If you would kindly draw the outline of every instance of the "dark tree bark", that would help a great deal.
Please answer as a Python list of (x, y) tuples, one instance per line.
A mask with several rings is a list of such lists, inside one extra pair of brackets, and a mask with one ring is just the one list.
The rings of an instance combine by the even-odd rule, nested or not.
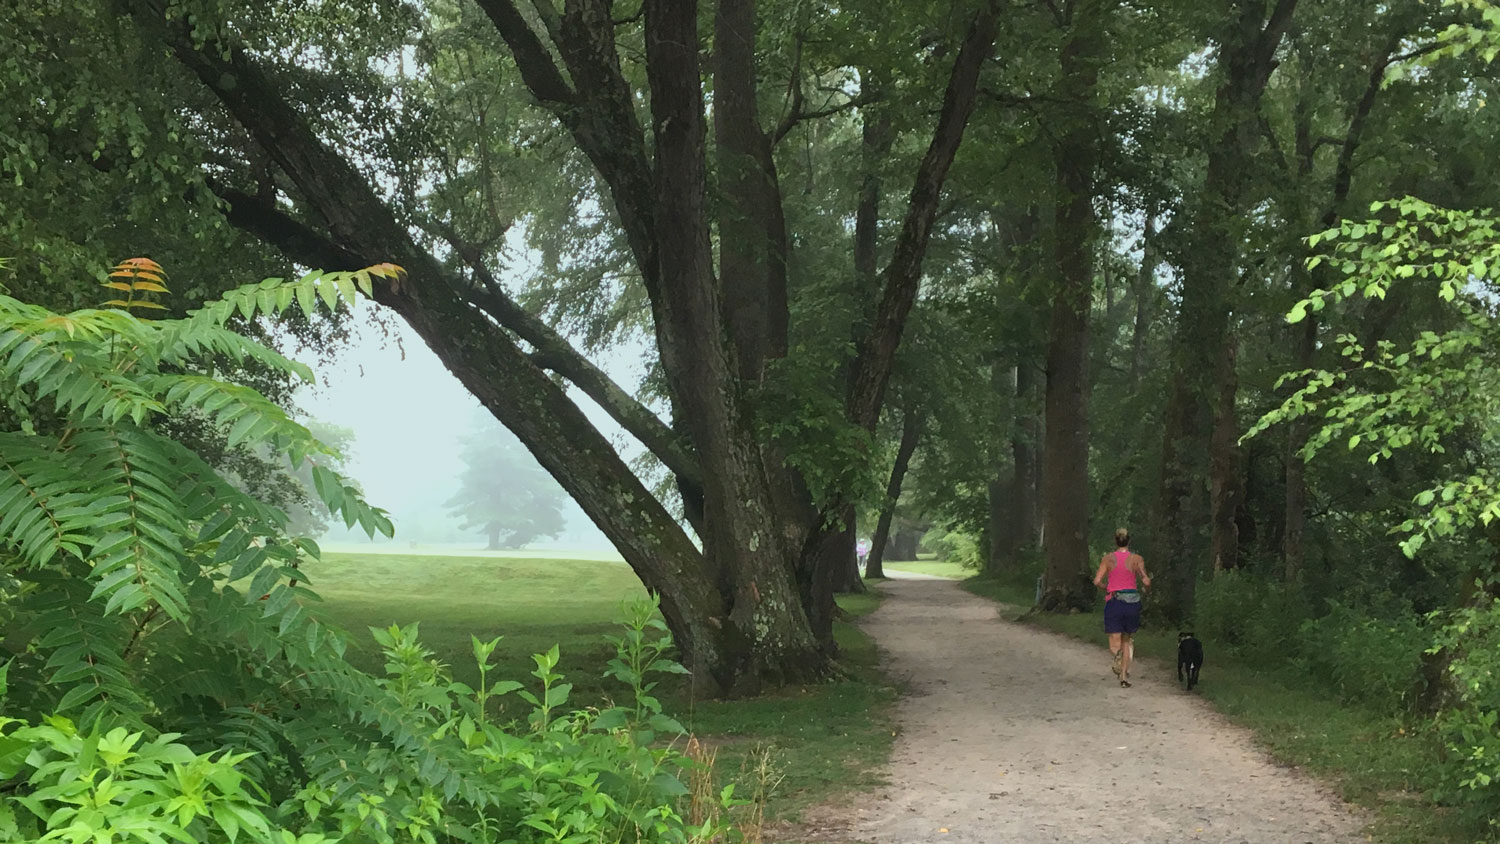
[(1225, 342), (1220, 358), (1218, 378), (1219, 394), (1211, 443), (1211, 475), (1210, 508), (1212, 527), (1210, 558), (1215, 571), (1234, 569), (1239, 565), (1239, 528), (1236, 518), (1243, 495), (1243, 485), (1238, 444), (1239, 428), (1235, 403), (1237, 394), (1237, 339), (1231, 331)]
[[(1276, 64), (1274, 56), (1290, 24), (1296, 0), (1278, 0), (1272, 9), (1268, 0), (1238, 0), (1229, 4), (1234, 16), (1220, 39), (1219, 61), (1223, 80), (1217, 90), (1211, 126), (1222, 128), (1209, 145), (1204, 183), (1178, 225), (1188, 226), (1182, 262), (1183, 283), (1172, 350), (1171, 386), (1164, 412), (1165, 421), (1162, 474), (1153, 532), (1158, 580), (1155, 603), (1167, 619), (1178, 623), (1191, 615), (1200, 565), (1213, 553), (1204, 526), (1211, 524), (1209, 493), (1204, 483), (1216, 469), (1209, 456), (1217, 407), (1222, 403), (1219, 379), (1224, 369), (1218, 364), (1231, 330), (1231, 293), (1241, 255), (1241, 239), (1236, 233), (1237, 218), (1245, 211), (1261, 130), (1259, 102)], [(1209, 483), (1230, 484), (1234, 479), (1220, 478)]]
[(883, 563), (891, 534), (892, 524), (898, 504), (901, 490), (911, 459), (920, 440), (922, 425), (920, 416), (913, 411), (907, 411), (903, 418), (902, 433), (882, 503), (875, 531), (867, 558), (866, 578), (884, 578)]
[(887, 545), (888, 553), (884, 556), (887, 560), (895, 562), (917, 560), (919, 546), (922, 535), (922, 531), (912, 530), (903, 530), (893, 528), (890, 540)]
[(1073, 24), (1061, 51), (1061, 94), (1077, 106), (1054, 144), (1053, 157), (1057, 180), (1055, 282), (1047, 359), (1044, 445), (1046, 470), (1043, 480), (1046, 567), (1041, 608), (1048, 611), (1090, 608), (1095, 594), (1088, 573), (1089, 486), (1088, 467), (1088, 322), (1093, 284), (1093, 246), (1097, 231), (1094, 207), (1094, 177), (1100, 154), (1100, 128), (1087, 104), (1093, 101), (1105, 48), (1105, 14), (1109, 4), (1100, 0), (1082, 0), (1073, 6)]
[(828, 654), (821, 648), (805, 613), (787, 611), (803, 603), (787, 561), (793, 550), (784, 547), (752, 419), (739, 395), (733, 359), (725, 342), (720, 303), (713, 277), (707, 208), (706, 131), (700, 81), (696, 5), (668, 0), (647, 0), (645, 7), (647, 65), (655, 139), (657, 251), (663, 300), (660, 307), (665, 326), (658, 333), (670, 340), (660, 348), (665, 373), (684, 412), (684, 425), (704, 465), (714, 468), (704, 476), (704, 554), (713, 569), (724, 573), (733, 585), (731, 616), (737, 628), (750, 632), (761, 654), (775, 654), (753, 673), (781, 680), (812, 679), (826, 671)]
[(789, 318), (786, 271), (787, 238), (770, 138), (761, 128), (757, 114), (755, 50), (756, 12), (754, 0), (719, 0), (715, 17), (714, 128), (720, 200), (718, 204), (719, 266), (726, 328), (738, 355), (738, 376), (745, 381), (760, 381), (767, 358), (785, 356)]
[(1016, 470), (1014, 482), (1015, 508), (1017, 527), (1014, 533), (1017, 554), (1034, 549), (1040, 541), (1040, 524), (1038, 450), (1042, 440), (1042, 421), (1039, 415), (1039, 401), (1040, 371), (1033, 363), (1024, 362), (1017, 368), (1017, 400), (1020, 407), (1016, 431), (1012, 439), (1012, 455)]

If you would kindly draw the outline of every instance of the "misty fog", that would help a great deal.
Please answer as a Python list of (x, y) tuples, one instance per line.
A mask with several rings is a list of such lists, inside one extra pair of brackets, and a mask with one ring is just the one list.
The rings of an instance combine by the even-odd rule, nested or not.
[[(494, 420), (402, 321), (388, 317), (376, 323), (371, 305), (361, 305), (354, 318), (352, 342), (330, 363), (319, 363), (314, 354), (293, 350), (291, 355), (312, 367), (318, 382), (299, 390), (296, 404), (306, 417), (351, 429), (356, 437), (345, 464), (348, 473), (363, 487), (370, 502), (389, 511), (397, 528), (394, 540), (379, 540), (395, 548), (440, 546), (454, 550), (485, 548), (485, 539), (479, 531), (463, 531), (444, 505), (458, 488), (461, 440), (478, 423)], [(613, 553), (612, 546), (569, 498), (564, 509), (566, 527), (561, 535), (529, 545), (528, 550)], [(640, 355), (626, 350), (597, 362), (623, 386), (634, 386), (641, 377)], [(619, 449), (624, 442), (622, 430), (588, 399), (571, 390), (570, 394)], [(341, 524), (324, 536), (325, 543), (370, 542), (363, 534), (344, 531)], [(635, 457), (640, 450), (623, 449), (626, 460)]]

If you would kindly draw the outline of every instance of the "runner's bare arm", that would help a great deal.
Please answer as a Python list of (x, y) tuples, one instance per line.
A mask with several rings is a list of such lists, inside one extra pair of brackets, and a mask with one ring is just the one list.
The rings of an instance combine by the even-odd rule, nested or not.
[(1143, 557), (1137, 555), (1134, 559), (1135, 566), (1144, 587), (1149, 588), (1151, 585), (1151, 578), (1146, 570)]

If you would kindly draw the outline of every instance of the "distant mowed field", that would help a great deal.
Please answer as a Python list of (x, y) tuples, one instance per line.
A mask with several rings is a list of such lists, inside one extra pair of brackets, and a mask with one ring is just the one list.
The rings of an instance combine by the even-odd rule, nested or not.
[[(470, 634), (486, 639), (504, 636), (497, 660), (507, 666), (530, 669), (529, 655), (560, 644), (563, 654), (562, 668), (593, 672), (601, 666), (609, 649), (602, 636), (616, 631), (623, 601), (645, 598), (646, 592), (630, 568), (620, 562), (493, 555), (464, 556), (370, 552), (328, 552), (318, 563), (305, 565), (313, 588), (325, 599), (317, 612), (351, 633), (359, 650), (356, 659), (370, 669), (380, 669), (368, 628), (420, 622), (422, 641), (463, 680), (473, 678)], [(588, 677), (569, 678), (588, 683)]]

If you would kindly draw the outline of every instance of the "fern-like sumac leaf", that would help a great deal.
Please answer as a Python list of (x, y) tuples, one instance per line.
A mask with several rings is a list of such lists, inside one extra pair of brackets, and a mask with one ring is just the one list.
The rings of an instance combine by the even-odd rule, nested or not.
[(80, 556), (80, 545), (87, 542), (90, 513), (86, 496), (79, 491), (87, 488), (87, 477), (52, 438), (0, 431), (0, 547), (8, 547), (17, 552), (24, 565), (34, 568), (48, 565), (59, 552)]
[(172, 618), (183, 618), (187, 611), (180, 573), (184, 550), (181, 539), (192, 534), (175, 494), (180, 482), (180, 470), (162, 452), (160, 436), (132, 428), (106, 428), (79, 432), (70, 444), (95, 489), (103, 521), (111, 526), (110, 532), (98, 537), (87, 554), (95, 585), (90, 599), (104, 599), (109, 611), (126, 611), (155, 603)]
[(15, 343), (7, 343), (9, 332), (0, 340), (0, 346), (12, 349), (0, 365), (0, 387), (12, 390), (28, 386), (34, 388), (36, 400), (52, 398), (57, 409), (76, 422), (98, 419), (116, 421), (122, 418), (144, 419), (162, 411), (162, 405), (133, 379), (117, 371), (114, 363), (98, 343), (71, 339), (65, 331), (21, 331), (23, 336)]

